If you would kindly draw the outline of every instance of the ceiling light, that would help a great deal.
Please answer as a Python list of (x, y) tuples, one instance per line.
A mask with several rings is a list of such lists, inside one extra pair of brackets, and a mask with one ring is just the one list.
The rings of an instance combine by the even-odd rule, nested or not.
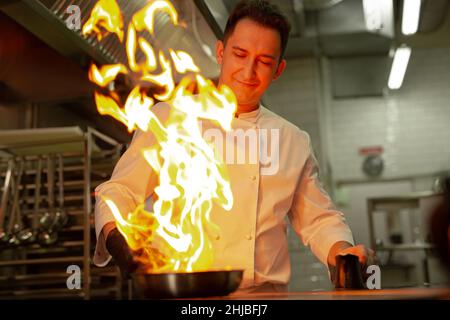
[(411, 53), (411, 48), (406, 46), (398, 47), (395, 52), (393, 61), (389, 78), (388, 85), (389, 88), (394, 90), (400, 88), (402, 84), (406, 71), (410, 57)]
[(403, 0), (403, 4), (402, 25), (402, 33), (405, 35), (411, 35), (416, 33), (418, 29), (420, 14), (421, 0)]

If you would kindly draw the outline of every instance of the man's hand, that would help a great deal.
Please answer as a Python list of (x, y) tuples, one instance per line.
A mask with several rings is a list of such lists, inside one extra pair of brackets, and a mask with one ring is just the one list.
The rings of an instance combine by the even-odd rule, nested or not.
[(135, 259), (131, 250), (126, 242), (124, 237), (117, 228), (114, 228), (108, 232), (106, 240), (106, 247), (121, 271), (124, 278), (127, 279), (131, 276), (129, 275), (138, 268), (139, 264)]
[[(358, 257), (358, 260), (361, 267), (361, 273), (362, 279), (360, 280), (366, 281), (368, 277), (366, 270), (369, 265), (376, 264), (377, 260), (374, 251), (366, 248), (362, 245), (352, 246), (349, 242), (341, 241), (334, 244), (331, 248), (327, 260), (328, 264), (328, 268), (330, 272), (331, 280), (336, 288), (345, 288), (346, 282), (345, 276), (341, 274), (342, 270), (337, 270), (336, 261), (337, 256), (353, 255)], [(356, 285), (355, 289), (365, 285), (359, 283), (358, 277), (349, 280)]]
[(328, 264), (332, 266), (336, 266), (336, 255), (342, 255), (351, 254), (357, 256), (362, 267), (366, 269), (369, 265), (376, 264), (377, 258), (376, 260), (375, 252), (371, 249), (369, 249), (362, 245), (352, 246), (350, 243), (342, 241), (343, 242), (338, 242), (331, 247), (328, 257)]

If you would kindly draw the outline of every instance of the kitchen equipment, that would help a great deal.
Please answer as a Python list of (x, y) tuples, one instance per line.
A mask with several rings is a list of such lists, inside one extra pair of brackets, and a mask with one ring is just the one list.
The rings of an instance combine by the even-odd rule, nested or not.
[(0, 215), (0, 243), (7, 243), (9, 237), (7, 233), (4, 229), (4, 225), (6, 213), (7, 212), (9, 196), (12, 177), (14, 170), (14, 166), (15, 164), (13, 158), (9, 159), (4, 182), (3, 191), (1, 200)]
[(132, 284), (138, 298), (143, 299), (189, 298), (197, 297), (218, 296), (225, 296), (235, 291), (239, 286), (242, 280), (243, 274), (243, 270), (223, 270), (219, 271), (208, 271), (185, 273), (146, 273), (136, 272), (132, 274)]
[(44, 214), (39, 220), (41, 228), (48, 231), (50, 230), (53, 224), (54, 220), (54, 216), (52, 210), (54, 207), (54, 165), (53, 160), (51, 155), (48, 155), (47, 158), (47, 198), (48, 210)]
[(21, 244), (30, 244), (36, 242), (38, 234), (38, 222), (40, 203), (41, 174), (42, 170), (42, 159), (40, 156), (37, 160), (36, 169), (35, 183), (34, 204), (34, 208), (32, 217), (32, 221), (31, 228), (24, 229), (18, 233), (18, 237)]
[(53, 227), (56, 230), (60, 230), (66, 226), (68, 222), (68, 216), (64, 206), (64, 175), (63, 158), (61, 154), (58, 154), (58, 193), (59, 191), (58, 198), (58, 208), (55, 213)]
[(40, 244), (46, 246), (54, 244), (57, 240), (57, 234), (53, 228), (55, 208), (54, 207), (54, 163), (53, 159), (50, 154), (47, 158), (47, 188), (48, 192), (47, 196), (48, 208), (47, 212), (41, 217), (40, 221), (40, 225), (43, 229), (38, 238)]
[(334, 271), (334, 275), (332, 272), (332, 281), (335, 288), (356, 289), (365, 289), (362, 274), (362, 269), (357, 256), (350, 254), (345, 255), (340, 255), (336, 256), (336, 266)]
[(376, 177), (380, 176), (383, 171), (384, 167), (384, 163), (383, 158), (379, 155), (371, 155), (367, 156), (363, 163), (363, 167), (362, 168), (364, 173), (371, 177)]
[(17, 237), (17, 233), (24, 227), (21, 220), (20, 197), (19, 199), (20, 191), (20, 187), (22, 179), (24, 163), (23, 159), (18, 159), (19, 165), (16, 181), (14, 181), (14, 192), (12, 209), (7, 231), (9, 236), (8, 245), (15, 246), (20, 244), (19, 238)]

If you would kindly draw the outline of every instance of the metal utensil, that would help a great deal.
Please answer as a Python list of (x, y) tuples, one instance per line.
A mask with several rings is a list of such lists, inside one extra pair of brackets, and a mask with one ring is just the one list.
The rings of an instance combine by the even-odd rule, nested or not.
[(8, 226), (8, 236), (9, 234), (8, 244), (12, 246), (16, 246), (20, 244), (17, 234), (23, 227), (21, 219), (20, 204), (19, 200), (21, 180), (22, 180), (23, 168), (24, 167), (23, 163), (23, 159), (18, 159), (19, 167), (16, 180), (14, 183), (14, 192), (12, 209), (10, 219)]
[(42, 229), (48, 231), (50, 230), (53, 224), (54, 220), (54, 216), (52, 210), (50, 209), (54, 207), (54, 184), (53, 186), (54, 180), (54, 164), (51, 155), (48, 155), (47, 158), (47, 197), (48, 209), (40, 219), (39, 222)]
[(45, 246), (54, 244), (57, 240), (57, 233), (53, 231), (54, 213), (54, 164), (53, 159), (50, 154), (47, 158), (47, 172), (48, 206), (48, 210), (40, 220), (40, 224), (43, 230), (39, 235), (39, 243)]
[(58, 154), (58, 180), (59, 184), (58, 189), (59, 192), (58, 197), (58, 208), (55, 213), (54, 222), (53, 226), (55, 230), (61, 230), (68, 222), (68, 216), (66, 211), (64, 207), (64, 169), (63, 158), (61, 154)]
[(0, 215), (0, 243), (6, 244), (10, 236), (4, 231), (4, 225), (8, 204), (11, 182), (15, 163), (12, 157), (8, 162), (8, 166), (5, 177), (2, 196), (1, 200)]
[(41, 174), (42, 170), (42, 158), (39, 157), (37, 160), (35, 182), (34, 205), (31, 228), (24, 229), (18, 233), (18, 237), (21, 244), (30, 244), (36, 242), (38, 235), (38, 223), (40, 203)]
[(213, 296), (222, 296), (227, 295), (233, 292), (238, 288), (243, 276), (243, 270), (224, 270), (222, 271), (210, 271), (186, 273), (141, 273), (137, 272), (132, 274), (132, 283), (138, 298), (145, 299), (187, 298)]

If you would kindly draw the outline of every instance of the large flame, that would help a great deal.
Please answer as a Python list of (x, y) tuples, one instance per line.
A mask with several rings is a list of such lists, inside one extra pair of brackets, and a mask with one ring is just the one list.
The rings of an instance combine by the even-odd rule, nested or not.
[[(149, 166), (159, 177), (159, 184), (155, 189), (156, 199), (152, 212), (145, 211), (144, 204), (139, 204), (133, 212), (121, 213), (112, 199), (104, 199), (114, 215), (118, 228), (125, 237), (129, 245), (148, 272), (178, 271), (183, 272), (207, 270), (213, 262), (213, 253), (210, 238), (211, 231), (216, 233), (218, 227), (211, 222), (210, 217), (213, 201), (229, 211), (234, 203), (224, 163), (217, 158), (212, 145), (203, 140), (198, 121), (204, 119), (218, 123), (225, 130), (230, 130), (237, 102), (230, 88), (223, 86), (217, 89), (213, 83), (200, 75), (200, 70), (190, 55), (184, 51), (169, 49), (169, 59), (163, 51), (156, 53), (151, 44), (137, 33), (147, 32), (154, 36), (154, 22), (156, 14), (163, 13), (168, 15), (175, 27), (179, 24), (177, 11), (169, 1), (153, 1), (134, 14), (124, 33), (120, 8), (114, 0), (101, 0), (96, 5), (83, 29), (83, 34), (95, 33), (99, 39), (109, 34), (115, 34), (121, 43), (126, 33), (125, 48), (128, 60), (128, 66), (117, 64), (98, 67), (93, 63), (89, 72), (89, 79), (105, 90), (120, 74), (138, 76), (140, 85), (133, 88), (123, 104), (115, 92), (103, 93), (95, 92), (95, 100), (99, 114), (112, 116), (126, 126), (129, 132), (138, 129), (152, 132), (158, 144), (141, 151)], [(171, 106), (171, 112), (168, 120), (162, 123), (152, 110), (156, 100), (165, 101)], [(147, 82), (164, 90), (150, 98), (141, 86)], [(190, 73), (175, 87), (174, 71), (180, 74)], [(141, 50), (145, 57), (144, 61), (136, 61), (136, 50)]]

